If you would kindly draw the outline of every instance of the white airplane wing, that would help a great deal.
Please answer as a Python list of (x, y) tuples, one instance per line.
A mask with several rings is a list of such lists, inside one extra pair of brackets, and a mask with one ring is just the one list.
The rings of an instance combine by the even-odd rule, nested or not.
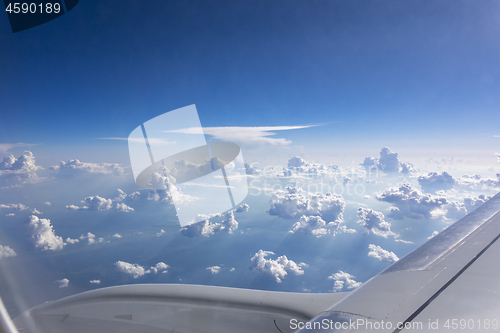
[(198, 333), (253, 332), (388, 332), (500, 332), (500, 267), (498, 257), (500, 253), (500, 193), (495, 197), (350, 293), (316, 294), (287, 293), (192, 285), (135, 285), (106, 288), (83, 293), (40, 305), (21, 314), (11, 322), (4, 308), (0, 306), (1, 325), (2, 332), (15, 333), (17, 328), (20, 333), (31, 332), (77, 333), (102, 332)]

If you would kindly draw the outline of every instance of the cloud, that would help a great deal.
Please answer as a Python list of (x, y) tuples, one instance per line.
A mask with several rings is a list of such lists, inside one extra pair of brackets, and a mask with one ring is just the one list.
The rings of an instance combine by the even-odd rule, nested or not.
[(274, 255), (274, 253), (270, 251), (259, 250), (251, 259), (252, 263), (250, 269), (257, 272), (274, 277), (278, 283), (281, 283), (283, 278), (289, 273), (292, 273), (296, 275), (304, 275), (303, 267), (308, 266), (304, 263), (297, 264), (293, 261), (288, 259), (285, 255), (279, 257), (275, 260), (269, 259), (264, 258), (269, 255)]
[(90, 280), (90, 283), (93, 284), (99, 284), (102, 282), (99, 280)]
[(18, 211), (22, 211), (27, 210), (30, 208), (22, 204), (0, 204), (0, 210), (3, 209), (14, 209)]
[(354, 289), (360, 286), (362, 283), (354, 280), (355, 276), (341, 270), (340, 270), (336, 273), (335, 273), (328, 277), (328, 279), (331, 279), (335, 281), (334, 284), (333, 292), (338, 292), (345, 288), (349, 290)]
[(31, 240), (36, 248), (41, 248), (42, 251), (49, 250), (61, 250), (66, 244), (60, 236), (56, 236), (54, 232), (53, 227), (50, 223), (50, 219), (41, 219), (34, 215), (31, 215), (25, 223), (26, 226), (31, 235)]
[(65, 241), (66, 243), (70, 244), (74, 244), (79, 242), (79, 240), (77, 239), (72, 239), (68, 237)]
[(348, 229), (344, 226), (340, 226), (340, 222), (333, 222), (327, 223), (319, 216), (306, 216), (304, 215), (300, 217), (299, 221), (294, 224), (292, 228), (293, 229), (288, 232), (293, 233), (299, 232), (302, 233), (312, 235), (319, 237), (330, 234), (334, 236), (340, 232), (353, 233), (357, 232), (353, 229)]
[(376, 199), (393, 204), (394, 206), (390, 208), (390, 212), (388, 216), (397, 219), (402, 219), (406, 217), (416, 219), (434, 219), (443, 214), (439, 210), (447, 205), (449, 202), (447, 198), (440, 195), (422, 194), (419, 190), (414, 188), (409, 183), (405, 183), (399, 187), (393, 187), (385, 190), (384, 192), (375, 194)]
[(499, 153), (495, 153), (496, 157), (497, 155), (498, 161), (500, 164), (500, 154)]
[(9, 257), (13, 257), (17, 255), (13, 249), (8, 246), (6, 246), (0, 245), (0, 259), (1, 259)]
[(168, 268), (170, 268), (171, 267), (163, 262), (159, 262), (154, 266), (150, 268), (150, 271), (156, 274), (159, 272), (166, 273), (168, 272)]
[(20, 183), (32, 182), (38, 179), (38, 177), (34, 171), (44, 168), (35, 165), (35, 158), (32, 152), (26, 150), (20, 157), (16, 159), (13, 155), (6, 156), (0, 164), (0, 179), (7, 183), (12, 182), (22, 182)]
[(218, 274), (220, 272), (221, 268), (220, 266), (210, 266), (212, 267), (207, 267), (206, 269), (211, 271), (212, 274)]
[(18, 143), (17, 143), (0, 143), (0, 153), (6, 153), (8, 150), (19, 147), (27, 147), (39, 145), (39, 144)]
[(141, 266), (137, 264), (132, 264), (122, 261), (118, 261), (114, 264), (120, 272), (132, 275), (134, 279), (144, 275), (146, 274), (146, 270)]
[(363, 208), (358, 208), (357, 215), (360, 219), (356, 222), (363, 226), (368, 234), (371, 232), (376, 235), (386, 238), (389, 236), (397, 236), (395, 233), (391, 231), (391, 223), (385, 221), (383, 213), (375, 211), (371, 209)]
[(81, 234), (80, 239), (87, 239), (89, 245), (92, 244), (98, 243), (102, 243), (104, 242), (104, 238), (101, 237), (96, 240), (96, 235), (90, 232), (88, 232), (86, 236), (82, 235)]
[(463, 199), (465, 207), (468, 213), (469, 212), (470, 212), (477, 208), (483, 204), (490, 199), (491, 199), (491, 196), (480, 195), (477, 197), (466, 197)]
[(70, 279), (65, 278), (61, 280), (56, 280), (55, 282), (59, 283), (59, 288), (63, 288), (68, 287), (70, 281), (68, 280)]
[(283, 131), (288, 130), (303, 129), (318, 126), (316, 125), (305, 125), (303, 126), (272, 126), (250, 127), (239, 127), (235, 126), (219, 127), (204, 127), (203, 129), (195, 127), (169, 131), (165, 132), (188, 134), (203, 134), (212, 136), (217, 140), (233, 142), (238, 144), (252, 147), (263, 146), (273, 146), (282, 147), (290, 145), (291, 141), (281, 138), (272, 138), (269, 136), (274, 136), (276, 131)]
[(271, 206), (268, 212), (271, 215), (275, 215), (286, 219), (295, 218), (302, 216), (320, 216), (324, 221), (331, 222), (343, 223), (343, 213), (345, 206), (345, 202), (342, 196), (336, 194), (308, 193), (303, 194), (303, 190), (298, 187), (287, 187), (285, 191), (280, 190), (276, 191), (271, 195), (270, 204)]
[(133, 264), (122, 261), (118, 261), (114, 264), (120, 272), (132, 275), (133, 279), (146, 275), (144, 274), (157, 273), (161, 271), (165, 274), (170, 266), (162, 262), (157, 263), (156, 265), (146, 270), (144, 267), (137, 264)]
[(132, 207), (128, 206), (123, 203), (117, 203), (116, 205), (116, 209), (120, 212), (131, 212), (135, 210)]
[(393, 263), (399, 260), (395, 253), (385, 250), (379, 246), (373, 245), (375, 244), (370, 244), (369, 247), (370, 252), (369, 250), (368, 256), (379, 260), (388, 262)]
[(247, 204), (241, 204), (236, 210), (237, 213), (246, 212), (249, 210), (249, 205)]
[(427, 237), (427, 239), (430, 239), (436, 236), (439, 232), (437, 231), (432, 231), (434, 232), (430, 235), (432, 236)]
[[(206, 216), (206, 219), (200, 222), (196, 223), (192, 223), (187, 225), (180, 229), (181, 234), (187, 237), (194, 238), (192, 237), (203, 236), (208, 237), (216, 232), (222, 231), (226, 231), (229, 233), (233, 233), (238, 227), (238, 223), (235, 219), (233, 210), (226, 213), (221, 223), (213, 223), (209, 220), (212, 216)], [(219, 214), (215, 215), (219, 217)]]
[(123, 174), (124, 170), (119, 164), (113, 163), (88, 163), (82, 162), (77, 159), (74, 159), (67, 162), (61, 161), (59, 165), (53, 166), (49, 169), (57, 171), (56, 175), (63, 178), (67, 178), (84, 175), (113, 175), (117, 176)]
[(456, 180), (457, 185), (465, 189), (476, 190), (484, 189), (488, 189), (492, 187), (500, 187), (500, 174), (497, 174), (497, 179), (488, 178), (482, 179), (480, 175), (474, 174), (476, 175), (468, 175), (466, 174)]
[(452, 189), (455, 184), (455, 180), (450, 174), (446, 172), (442, 172), (442, 175), (435, 172), (431, 172), (426, 176), (422, 176), (418, 177), (418, 182), (424, 191), (431, 192), (435, 192), (441, 190), (448, 190)]
[(117, 233), (116, 233), (111, 237), (118, 238), (122, 238), (122, 235), (121, 235)]
[(44, 203), (45, 205), (50, 206), (51, 204), (51, 203), (47, 201), (47, 202)]
[(401, 173), (408, 174), (416, 172), (415, 168), (411, 163), (407, 163), (401, 162), (398, 158), (398, 154), (394, 152), (387, 147), (381, 149), (379, 158), (373, 157), (366, 157), (364, 161), (359, 165), (365, 167), (366, 171), (371, 174), (375, 168), (389, 174), (401, 172)]

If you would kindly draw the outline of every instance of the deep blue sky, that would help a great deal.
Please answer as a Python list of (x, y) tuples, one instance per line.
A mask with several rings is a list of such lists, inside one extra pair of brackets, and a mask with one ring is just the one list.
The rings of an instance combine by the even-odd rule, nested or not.
[[(320, 1), (313, 0), (261, 1), (104, 1), (81, 0), (76, 8), (60, 18), (38, 27), (14, 34), (10, 30), (6, 14), (0, 16), (0, 143), (85, 144), (98, 137), (125, 137), (139, 124), (159, 114), (196, 103), (203, 126), (241, 126), (327, 124), (313, 131), (301, 132), (312, 141), (376, 142), (383, 145), (404, 141), (408, 144), (426, 140), (434, 145), (472, 144), (477, 146), (496, 143), (500, 99), (500, 40), (500, 3), (496, 1)], [(290, 132), (293, 137), (303, 135)]]

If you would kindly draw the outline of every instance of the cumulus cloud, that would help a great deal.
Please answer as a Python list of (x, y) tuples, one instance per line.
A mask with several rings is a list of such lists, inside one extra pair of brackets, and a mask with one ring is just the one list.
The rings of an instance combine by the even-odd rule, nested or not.
[(324, 220), (328, 222), (334, 222), (343, 223), (343, 213), (345, 206), (345, 202), (342, 196), (336, 194), (308, 193), (304, 194), (301, 188), (297, 187), (287, 187), (285, 191), (279, 190), (274, 192), (271, 196), (269, 214), (278, 216), (286, 219), (297, 218), (301, 216), (319, 216)]
[(68, 280), (70, 279), (65, 278), (61, 280), (56, 280), (55, 282), (59, 283), (59, 288), (63, 288), (68, 287), (70, 281)]
[(65, 241), (66, 243), (70, 244), (74, 244), (79, 242), (79, 240), (77, 239), (72, 239), (68, 237)]
[(233, 233), (238, 227), (238, 223), (235, 219), (233, 209), (232, 211), (227, 212), (221, 223), (213, 223), (208, 219), (212, 216), (206, 216), (206, 219), (200, 222), (196, 223), (192, 223), (187, 225), (180, 229), (181, 234), (187, 237), (192, 238), (198, 236), (203, 236), (208, 237), (213, 234), (220, 231), (226, 231), (229, 233)]
[(111, 237), (118, 238), (122, 238), (122, 235), (121, 235), (117, 233), (116, 233)]
[(455, 184), (455, 180), (450, 174), (446, 172), (442, 172), (442, 175), (435, 172), (431, 172), (425, 176), (421, 176), (418, 178), (418, 182), (424, 191), (430, 192), (435, 192), (441, 190), (447, 190), (452, 189)]
[(292, 228), (293, 229), (288, 232), (293, 233), (299, 232), (301, 233), (313, 235), (319, 237), (330, 234), (334, 236), (340, 232), (353, 233), (357, 232), (353, 229), (348, 229), (344, 226), (340, 226), (339, 221), (326, 223), (320, 216), (306, 216), (304, 215), (300, 217), (299, 221), (294, 224)]
[(492, 178), (483, 179), (479, 174), (471, 175), (466, 174), (458, 179), (456, 179), (456, 184), (464, 189), (473, 190), (490, 189), (491, 187), (495, 188), (500, 186), (500, 173), (495, 175), (498, 177), (496, 179)]
[(36, 166), (35, 162), (35, 158), (32, 152), (26, 150), (20, 157), (16, 159), (13, 155), (6, 156), (0, 164), (0, 179), (8, 183), (12, 182), (15, 183), (19, 182), (23, 183), (35, 181), (38, 178), (35, 172), (36, 170), (43, 169), (39, 166)]
[(432, 219), (440, 216), (440, 210), (445, 208), (449, 201), (446, 197), (440, 195), (422, 194), (419, 190), (414, 188), (409, 183), (405, 183), (399, 187), (394, 187), (387, 189), (383, 192), (375, 195), (378, 200), (393, 204), (394, 206), (390, 208), (390, 212), (388, 216), (397, 219), (402, 219), (406, 217), (416, 219)]
[(0, 245), (0, 259), (1, 259), (9, 257), (13, 257), (17, 255), (13, 249), (8, 246), (6, 246)]
[(398, 154), (394, 152), (387, 147), (381, 149), (379, 158), (373, 157), (366, 157), (361, 165), (365, 168), (367, 172), (371, 174), (374, 170), (376, 171), (377, 169), (389, 174), (394, 173), (400, 172), (406, 174), (410, 174), (416, 172), (415, 168), (411, 163), (407, 163), (401, 162), (398, 158)]
[(117, 203), (116, 205), (116, 209), (120, 212), (131, 212), (135, 210), (132, 207), (128, 206), (123, 203)]
[(371, 209), (363, 208), (358, 208), (357, 215), (360, 219), (357, 223), (361, 225), (365, 228), (365, 232), (369, 234), (371, 232), (376, 235), (386, 238), (389, 236), (398, 236), (393, 232), (391, 230), (391, 223), (385, 221), (383, 213), (375, 211)]
[(166, 264), (163, 262), (159, 262), (154, 266), (150, 268), (150, 271), (155, 274), (159, 273), (157, 272), (167, 273), (170, 266)]
[(246, 212), (249, 210), (249, 205), (247, 204), (241, 204), (236, 210), (237, 213)]
[(113, 163), (86, 163), (82, 162), (77, 159), (74, 159), (67, 162), (61, 161), (59, 165), (53, 166), (49, 169), (57, 171), (56, 175), (60, 177), (66, 178), (78, 176), (83, 175), (95, 175), (99, 174), (104, 175), (119, 175), (123, 174), (123, 168), (119, 164)]
[(101, 281), (99, 280), (90, 280), (90, 283), (93, 284), (100, 284)]
[(360, 286), (362, 283), (354, 280), (355, 276), (341, 270), (340, 270), (336, 273), (335, 273), (328, 277), (328, 279), (334, 280), (334, 286), (332, 291), (335, 292), (339, 292), (343, 289), (345, 288), (349, 290), (354, 289)]
[(432, 236), (427, 237), (427, 239), (430, 239), (436, 236), (439, 232), (437, 231), (432, 231), (434, 232), (430, 235)]
[(161, 271), (165, 274), (170, 266), (162, 262), (157, 263), (156, 265), (146, 270), (144, 267), (137, 264), (133, 264), (122, 261), (118, 261), (114, 264), (120, 272), (132, 275), (134, 279), (145, 275), (151, 273), (157, 273)]
[(393, 263), (399, 260), (395, 253), (385, 250), (382, 247), (374, 245), (375, 244), (370, 244), (369, 247), (370, 252), (369, 250), (368, 256), (379, 260), (388, 262)]
[(41, 219), (34, 215), (32, 215), (26, 220), (25, 224), (28, 230), (31, 235), (31, 240), (35, 247), (40, 249), (44, 251), (47, 250), (61, 250), (66, 244), (60, 236), (56, 236), (52, 226), (49, 219)]
[(274, 277), (278, 283), (281, 283), (283, 278), (289, 273), (292, 273), (296, 275), (304, 275), (303, 267), (308, 266), (304, 263), (297, 264), (293, 261), (288, 259), (285, 255), (279, 257), (275, 260), (271, 259), (265, 259), (269, 255), (274, 255), (274, 253), (270, 251), (259, 250), (251, 259), (252, 263), (250, 269), (257, 272)]
[(133, 264), (122, 261), (118, 261), (114, 264), (120, 272), (132, 275), (134, 279), (144, 275), (146, 274), (146, 271), (143, 266), (141, 266), (137, 264)]
[(477, 197), (466, 197), (463, 199), (465, 207), (468, 213), (469, 212), (470, 212), (477, 208), (483, 204), (490, 199), (491, 199), (491, 196), (480, 195)]
[(82, 235), (81, 234), (80, 239), (87, 239), (89, 245), (92, 244), (98, 243), (102, 243), (104, 242), (104, 238), (101, 237), (101, 238), (96, 239), (96, 235), (90, 232), (88, 232), (86, 236)]
[(218, 274), (220, 272), (221, 268), (220, 266), (213, 266), (205, 268), (210, 271), (211, 271), (212, 274)]

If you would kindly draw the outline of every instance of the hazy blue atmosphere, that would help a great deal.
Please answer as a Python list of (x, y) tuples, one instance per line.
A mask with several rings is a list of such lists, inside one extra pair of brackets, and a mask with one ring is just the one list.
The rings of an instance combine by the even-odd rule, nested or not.
[[(7, 15), (0, 15), (0, 203), (0, 295), (12, 316), (46, 301), (93, 289), (131, 283), (184, 283), (299, 292), (335, 292), (352, 290), (481, 204), (500, 190), (500, 131), (498, 127), (500, 102), (500, 26), (498, 1), (293, 1), (107, 1), (81, 0), (75, 8), (58, 19), (28, 30), (12, 34)], [(178, 194), (142, 189), (134, 183), (126, 138), (137, 126), (161, 114), (195, 103), (207, 140), (237, 142), (245, 159), (249, 194), (238, 209), (181, 229), (172, 201), (184, 188), (171, 184)]]

